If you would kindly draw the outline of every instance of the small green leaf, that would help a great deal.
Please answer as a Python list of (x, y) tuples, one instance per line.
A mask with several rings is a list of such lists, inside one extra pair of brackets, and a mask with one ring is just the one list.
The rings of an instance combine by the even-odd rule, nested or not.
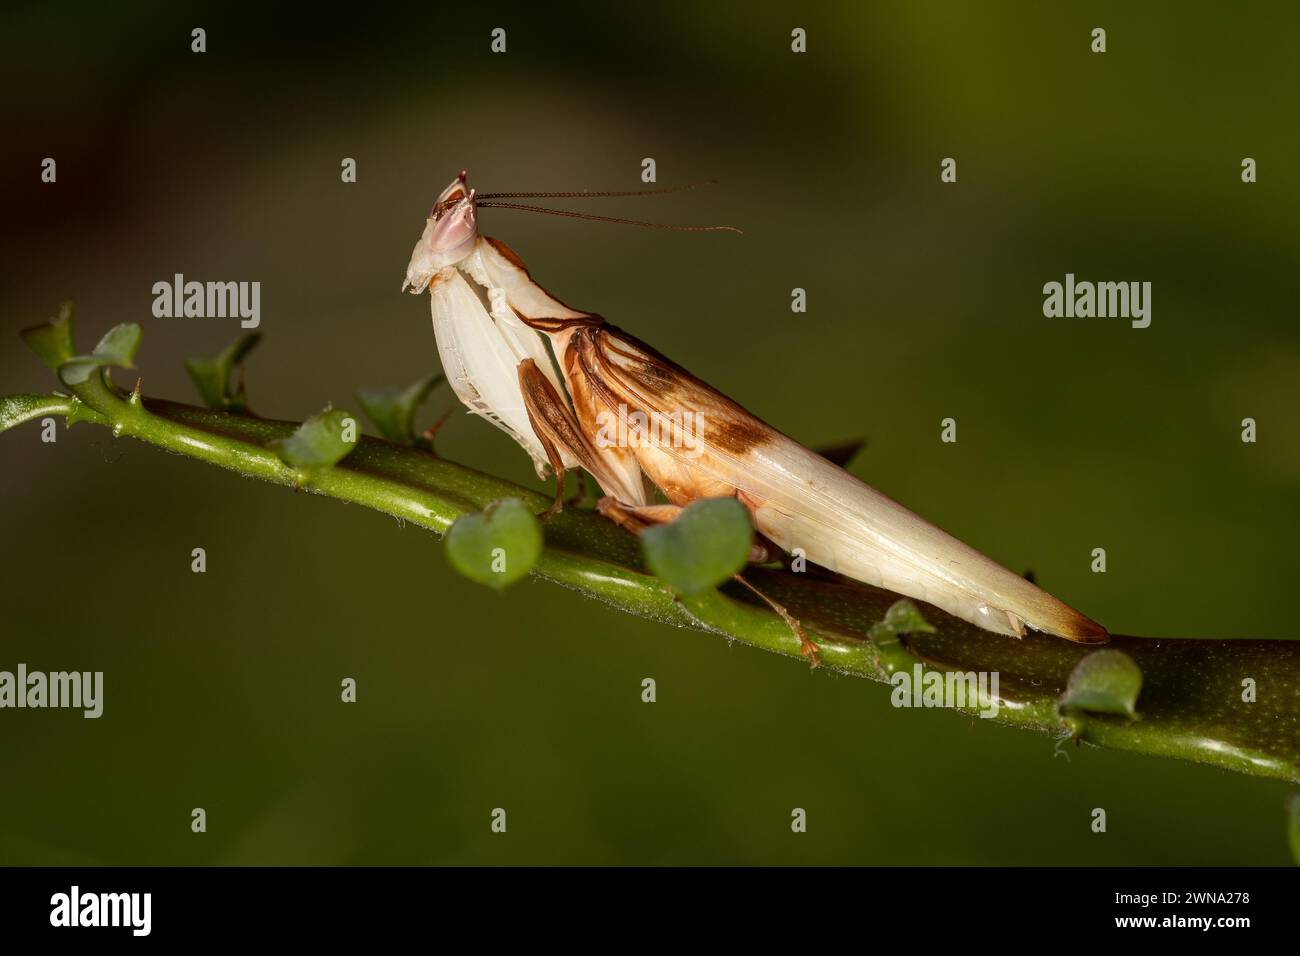
[(446, 536), (447, 555), (453, 567), (468, 578), (499, 590), (525, 576), (531, 570), (542, 551), (543, 535), (540, 523), (530, 509), (519, 498), (508, 498), (490, 504), (483, 512), (461, 516), (453, 523)]
[(64, 383), (71, 386), (84, 383), (96, 369), (111, 366), (126, 368), (134, 367), (132, 363), (142, 337), (142, 327), (135, 323), (122, 323), (110, 329), (95, 347), (90, 355), (76, 356), (64, 362), (58, 369), (59, 376)]
[(869, 628), (868, 635), (879, 653), (879, 663), (888, 674), (910, 669), (917, 661), (902, 644), (900, 635), (923, 633), (934, 633), (936, 629), (926, 621), (914, 603), (903, 597), (889, 606), (883, 619)]
[(355, 395), (364, 412), (374, 423), (386, 440), (405, 445), (414, 444), (415, 436), (413, 426), (415, 413), (431, 392), (443, 378), (442, 373), (434, 373), (408, 386), (359, 389)]
[(1288, 830), (1290, 847), (1295, 863), (1300, 866), (1300, 793), (1296, 793), (1289, 802), (1289, 813)]
[(1066, 689), (1059, 702), (1062, 711), (1076, 710), (1132, 717), (1136, 715), (1135, 705), (1142, 685), (1143, 677), (1139, 666), (1124, 652), (1112, 649), (1093, 651), (1078, 662), (1069, 676)]
[(703, 499), (688, 505), (673, 522), (647, 528), (640, 536), (647, 563), (651, 570), (675, 591), (688, 597), (704, 593), (731, 578), (744, 567), (749, 557), (753, 535), (748, 511), (734, 498)]
[(311, 472), (332, 466), (341, 460), (355, 448), (357, 425), (354, 417), (345, 410), (328, 409), (308, 419), (289, 437), (272, 443), (282, 461), (294, 468), (307, 472)]
[(261, 333), (253, 332), (242, 336), (212, 359), (189, 359), (183, 363), (205, 404), (211, 409), (241, 411), (247, 408), (246, 396), (242, 383), (236, 388), (232, 380), (233, 374), (261, 339)]
[(926, 621), (919, 610), (911, 600), (904, 598), (893, 603), (887, 610), (883, 620), (873, 625), (867, 635), (878, 645), (884, 643), (897, 643), (900, 635), (916, 633), (935, 633), (935, 628)]
[(94, 357), (101, 359), (106, 363), (122, 367), (132, 367), (132, 363), (142, 337), (142, 327), (135, 323), (122, 323), (110, 329), (91, 352)]
[(61, 304), (58, 315), (43, 324), (22, 330), (20, 334), (26, 345), (53, 371), (57, 372), (60, 366), (73, 358), (74, 350), (71, 321), (74, 306), (70, 300)]

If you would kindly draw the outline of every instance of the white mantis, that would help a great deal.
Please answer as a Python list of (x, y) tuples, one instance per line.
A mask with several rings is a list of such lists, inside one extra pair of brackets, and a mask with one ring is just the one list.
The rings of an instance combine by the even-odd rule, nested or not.
[[(534, 282), (520, 258), (500, 241), (478, 235), (477, 208), (488, 203), (467, 186), (464, 172), (438, 196), (412, 254), (403, 289), (430, 293), (434, 331), (447, 380), (466, 407), (510, 434), (529, 453), (541, 478), (549, 468), (557, 478), (556, 510), (562, 505), (563, 473), (579, 467), (591, 474), (606, 495), (597, 506), (603, 515), (634, 531), (673, 519), (682, 507), (699, 498), (734, 496), (748, 509), (756, 534), (753, 559), (767, 561), (775, 549), (802, 551), (808, 561), (866, 583), (924, 601), (987, 630), (1020, 637), (1029, 629), (1087, 644), (1109, 640), (1101, 626), (773, 428), (662, 355), (593, 314), (568, 307)], [(600, 441), (613, 420), (623, 441)], [(792, 621), (807, 653), (816, 663), (816, 649)], [(656, 502), (656, 488), (668, 503)]]

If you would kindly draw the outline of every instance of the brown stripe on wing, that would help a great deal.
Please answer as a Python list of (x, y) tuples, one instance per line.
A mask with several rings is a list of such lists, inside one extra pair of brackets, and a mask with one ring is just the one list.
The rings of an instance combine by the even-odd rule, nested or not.
[(603, 489), (627, 502), (640, 503), (641, 497), (610, 464), (605, 455), (610, 452), (600, 449), (585, 435), (566, 402), (532, 359), (528, 358), (520, 363), (517, 370), (528, 417), (546, 452), (558, 480), (562, 479), (564, 468), (558, 452), (565, 451), (595, 478)]
[(524, 262), (512, 248), (503, 242), (492, 237), (484, 236), (486, 241), (509, 262), (525, 273), (531, 279), (528, 268)]
[(746, 409), (665, 356), (614, 326), (607, 324), (575, 333), (574, 341), (581, 337), (587, 340), (596, 366), (587, 372), (593, 382), (607, 382), (620, 388), (624, 394), (609, 404), (616, 405), (621, 401), (633, 406), (667, 415), (684, 412), (699, 413), (703, 416), (704, 441), (720, 450), (739, 456), (758, 446), (781, 437), (778, 432)]

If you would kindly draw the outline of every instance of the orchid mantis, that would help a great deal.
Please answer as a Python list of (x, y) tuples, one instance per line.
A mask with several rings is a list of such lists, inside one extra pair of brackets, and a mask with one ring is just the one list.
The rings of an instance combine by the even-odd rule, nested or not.
[[(863, 582), (921, 600), (987, 630), (1020, 638), (1030, 629), (1081, 643), (1107, 642), (1106, 629), (778, 431), (661, 354), (592, 313), (570, 308), (535, 282), (520, 257), (499, 240), (479, 235), (476, 211), (494, 198), (598, 194), (475, 194), (462, 173), (438, 196), (410, 260), (402, 290), (430, 293), (434, 332), (446, 378), (464, 406), (508, 433), (531, 457), (540, 478), (550, 471), (558, 480), (554, 511), (562, 507), (564, 472), (580, 467), (591, 475), (605, 494), (597, 510), (633, 532), (673, 519), (685, 505), (702, 498), (734, 496), (747, 508), (756, 534), (750, 560), (762, 563), (798, 549), (812, 563)], [(814, 664), (817, 650), (783, 608), (761, 595), (791, 623)]]

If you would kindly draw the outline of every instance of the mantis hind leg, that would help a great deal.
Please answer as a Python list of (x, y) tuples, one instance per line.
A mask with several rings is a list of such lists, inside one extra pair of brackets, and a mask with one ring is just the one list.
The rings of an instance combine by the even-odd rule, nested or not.
[(799, 621), (782, 605), (764, 593), (740, 574), (735, 574), (734, 579), (760, 598), (780, 616), (799, 640), (801, 653), (809, 659), (810, 666), (814, 668), (820, 666), (819, 646), (810, 639)]
[[(597, 511), (603, 516), (636, 535), (650, 526), (671, 522), (683, 511), (680, 505), (660, 504), (645, 506), (628, 506), (608, 496), (597, 502)], [(733, 578), (763, 601), (782, 618), (800, 643), (801, 653), (809, 659), (810, 667), (820, 666), (819, 648), (808, 636), (801, 624), (785, 607), (763, 592), (738, 572)], [(767, 563), (776, 547), (756, 532), (754, 542), (751, 546), (750, 563)]]
[[(642, 506), (627, 505), (608, 495), (597, 502), (596, 509), (600, 514), (631, 533), (638, 534), (648, 526), (672, 522), (682, 510), (682, 506), (670, 504), (658, 504)], [(781, 551), (760, 533), (755, 530), (748, 560), (750, 564), (767, 564)]]
[(669, 504), (658, 504), (642, 506), (627, 505), (610, 496), (600, 498), (596, 505), (597, 512), (631, 533), (637, 534), (651, 526), (668, 523), (676, 519), (682, 510), (681, 506)]

